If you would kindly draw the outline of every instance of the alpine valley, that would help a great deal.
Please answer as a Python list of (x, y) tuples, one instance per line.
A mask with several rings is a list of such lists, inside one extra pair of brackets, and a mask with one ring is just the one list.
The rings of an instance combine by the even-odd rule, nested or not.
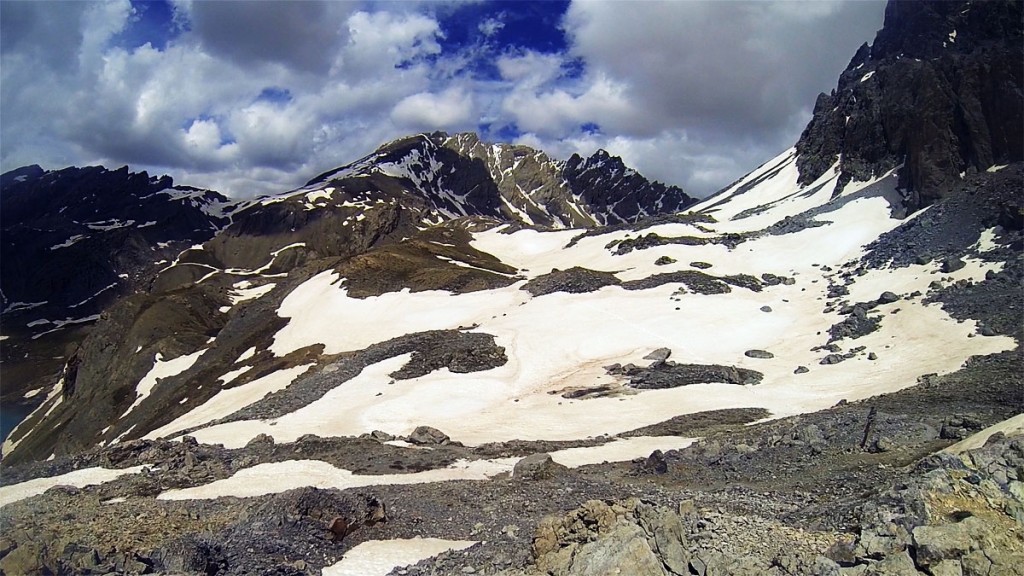
[(288, 192), (243, 201), (125, 169), (23, 167), (0, 176), (3, 449), (0, 494), (0, 574), (531, 575), (1022, 575), (1024, 571), (1024, 20), (1021, 1), (890, 1), (874, 43), (861, 46), (794, 146), (706, 200), (644, 177), (604, 151), (560, 161), (527, 146), (485, 143), (474, 134), (425, 133), (401, 138)]

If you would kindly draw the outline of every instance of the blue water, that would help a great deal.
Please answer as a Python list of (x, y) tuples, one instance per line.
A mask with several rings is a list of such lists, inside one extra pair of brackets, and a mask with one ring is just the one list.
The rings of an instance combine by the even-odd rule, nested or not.
[(11, 432), (33, 409), (27, 406), (9, 405), (5, 403), (0, 406), (0, 442), (4, 441)]

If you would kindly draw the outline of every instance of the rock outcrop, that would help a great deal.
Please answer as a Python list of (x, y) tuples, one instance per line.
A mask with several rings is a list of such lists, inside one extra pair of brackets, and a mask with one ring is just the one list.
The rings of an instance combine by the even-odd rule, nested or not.
[(817, 98), (813, 118), (796, 144), (801, 184), (811, 183), (838, 161), (841, 174), (838, 189), (849, 180), (865, 180), (896, 168), (906, 210), (911, 213), (947, 195), (964, 175), (1024, 159), (1024, 38), (1021, 2), (1015, 0), (971, 1), (944, 1), (894, 0), (887, 5), (884, 25), (871, 45), (863, 44), (841, 76), (836, 89)]

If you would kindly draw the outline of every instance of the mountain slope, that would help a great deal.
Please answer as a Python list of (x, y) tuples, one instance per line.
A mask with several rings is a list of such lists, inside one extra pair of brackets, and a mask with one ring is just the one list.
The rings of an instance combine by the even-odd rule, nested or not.
[[(474, 135), (418, 135), (387, 144), (366, 158), (316, 179), (300, 189), (253, 200), (230, 202), (213, 192), (174, 186), (170, 179), (94, 168), (48, 172), (32, 167), (4, 175), (4, 292), (10, 301), (4, 320), (5, 404), (39, 406), (43, 390), (59, 379), (63, 364), (88, 361), (67, 389), (88, 390), (90, 409), (65, 408), (43, 444), (73, 451), (91, 446), (102, 428), (113, 439), (133, 424), (113, 425), (104, 418), (134, 403), (132, 390), (157, 355), (175, 357), (221, 330), (241, 304), (292, 284), (288, 277), (302, 277), (307, 266), (317, 269), (417, 235), (422, 229), (465, 215), (487, 216), (516, 224), (549, 226), (590, 225), (599, 220), (634, 219), (691, 201), (678, 189), (652, 183), (601, 152), (596, 165), (569, 171), (580, 159), (561, 164), (525, 147), (482, 144)], [(502, 284), (513, 271), (498, 265), (497, 281), (466, 270), (464, 261), (480, 263), (473, 255), (425, 242), (407, 245), (372, 265), (383, 272), (369, 282), (378, 284), (404, 267), (424, 286), (448, 287)], [(107, 314), (94, 341), (75, 351), (101, 313)], [(582, 177), (604, 179), (603, 184), (574, 193)], [(21, 449), (45, 458), (47, 449), (28, 442)], [(173, 308), (184, 308), (186, 313), (167, 313)], [(617, 207), (609, 209), (608, 199), (614, 197)], [(449, 261), (433, 258), (449, 252)]]
[(34, 165), (0, 176), (0, 227), (4, 241), (0, 245), (0, 303), (3, 332), (4, 407), (20, 404), (33, 382), (56, 379), (63, 363), (105, 309), (122, 297), (147, 289), (152, 278), (164, 264), (184, 249), (212, 238), (228, 221), (231, 207), (226, 198), (214, 192), (175, 185), (169, 177), (151, 177), (145, 173), (130, 173), (126, 167), (113, 171), (98, 167), (74, 168), (48, 172)]

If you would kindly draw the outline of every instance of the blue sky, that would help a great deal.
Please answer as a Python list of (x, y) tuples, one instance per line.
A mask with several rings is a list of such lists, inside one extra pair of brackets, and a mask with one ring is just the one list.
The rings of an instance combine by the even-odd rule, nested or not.
[(0, 168), (5, 171), (32, 162), (51, 168), (94, 163), (171, 174), (176, 181), (244, 196), (287, 190), (318, 173), (365, 155), (387, 140), (424, 130), (477, 131), (487, 140), (526, 143), (559, 158), (606, 149), (650, 177), (681, 186), (698, 196), (712, 193), (793, 144), (806, 123), (818, 92), (830, 90), (859, 44), (870, 41), (882, 23), (883, 3), (863, 0), (763, 1), (522, 1), (216, 2), (205, 0), (139, 1), (115, 0), (107, 2), (0, 2)]

